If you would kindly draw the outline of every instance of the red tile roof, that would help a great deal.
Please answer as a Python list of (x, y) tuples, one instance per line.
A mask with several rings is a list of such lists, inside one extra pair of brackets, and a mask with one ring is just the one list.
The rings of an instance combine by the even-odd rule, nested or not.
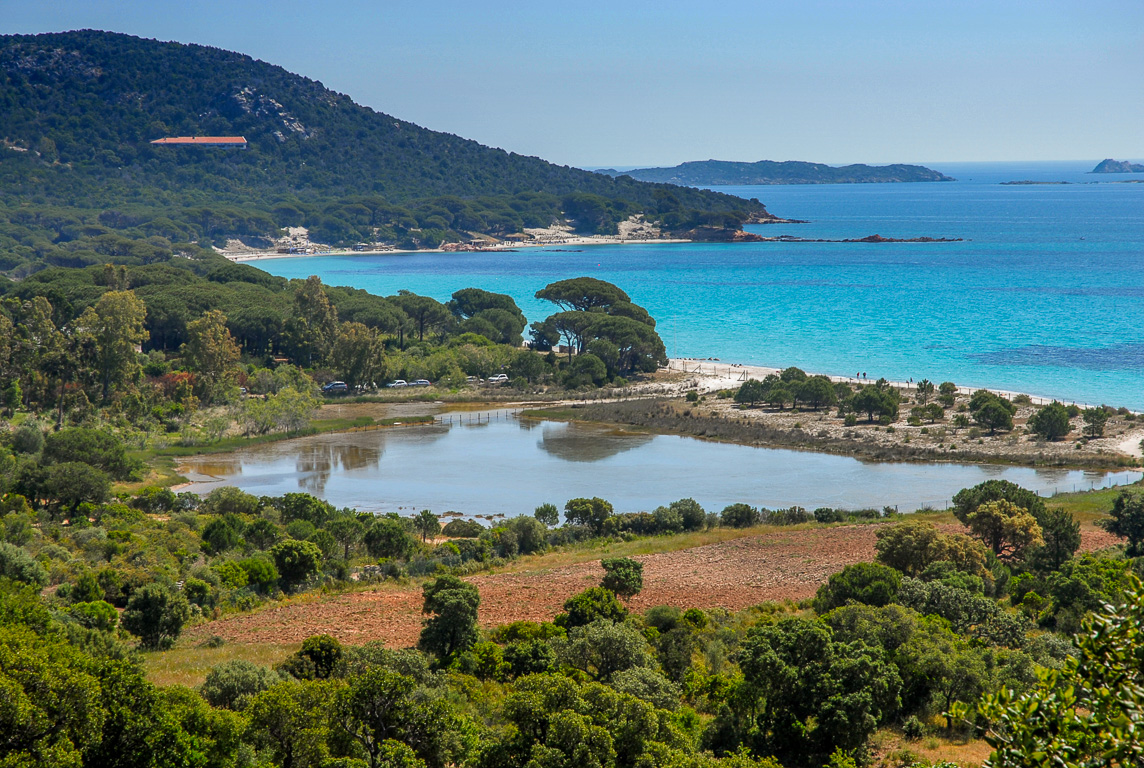
[(161, 145), (247, 145), (247, 140), (243, 137), (219, 137), (204, 136), (200, 137), (171, 137), (163, 138), (151, 141), (150, 144)]

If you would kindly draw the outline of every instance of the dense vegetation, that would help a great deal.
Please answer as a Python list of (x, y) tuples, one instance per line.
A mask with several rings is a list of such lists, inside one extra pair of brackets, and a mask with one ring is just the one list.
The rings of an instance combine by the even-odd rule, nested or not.
[[(743, 614), (662, 606), (636, 616), (625, 603), (642, 589), (642, 564), (627, 558), (604, 559), (601, 584), (572, 597), (549, 623), (519, 622), (482, 631), (476, 622), (481, 593), (461, 578), (474, 564), (592, 538), (693, 530), (713, 525), (789, 524), (843, 519), (838, 510), (756, 510), (742, 503), (711, 515), (689, 498), (639, 515), (616, 515), (604, 499), (573, 499), (564, 506), (564, 525), (553, 504), (490, 528), (456, 518), (444, 527), (427, 511), (410, 518), (362, 516), (300, 493), (267, 500), (223, 488), (204, 499), (155, 489), (123, 501), (87, 507), (65, 524), (43, 511), (37, 517), (17, 495), (5, 495), (0, 560), (0, 679), (9, 706), (0, 708), (0, 761), (7, 765), (238, 766), (617, 766), (743, 767), (856, 766), (869, 759), (868, 742), (878, 729), (895, 728), (908, 742), (930, 734), (983, 733), (998, 749), (995, 766), (1031, 765), (1042, 753), (1060, 759), (1054, 765), (1083, 765), (1076, 755), (1133, 754), (1135, 731), (1122, 725), (1141, 716), (1141, 700), (1133, 694), (1141, 624), (1138, 606), (1097, 621), (1091, 637), (1085, 617), (1107, 603), (1138, 602), (1140, 561), (1115, 550), (1076, 558), (1080, 530), (1070, 514), (1047, 509), (1038, 497), (1008, 482), (990, 481), (957, 494), (955, 511), (968, 533), (946, 533), (923, 519), (879, 528), (876, 562), (847, 566), (803, 606), (766, 604)], [(187, 623), (289, 593), (357, 578), (399, 578), (424, 572), (424, 623), (417, 649), (389, 649), (379, 642), (347, 648), (328, 635), (312, 637), (274, 669), (234, 660), (215, 667), (198, 690), (154, 687), (144, 679), (137, 650), (168, 647)], [(1139, 491), (1125, 491), (1111, 527), (1144, 539)], [(901, 765), (923, 765), (906, 749), (890, 757)]]
[[(328, 243), (386, 242), (407, 247), (436, 246), (443, 241), (466, 241), (476, 232), (498, 236), (569, 220), (582, 232), (615, 233), (617, 223), (638, 214), (671, 230), (738, 227), (751, 216), (767, 216), (762, 204), (723, 194), (639, 182), (555, 165), (422, 128), (360, 106), (316, 82), (243, 55), (200, 46), (165, 43), (102, 31), (0, 37), (0, 271), (28, 272), (43, 264), (74, 265), (88, 250), (104, 254), (103, 260), (155, 258), (176, 243), (223, 244), (230, 237), (264, 245), (287, 226), (307, 226), (314, 241)], [(250, 142), (246, 151), (201, 147), (155, 147), (150, 140), (173, 135), (242, 135)]]
[[(623, 172), (628, 176), (641, 181), (693, 186), (849, 183), (874, 183), (952, 181), (950, 177), (921, 166), (898, 164), (883, 166), (873, 166), (858, 164), (837, 167), (816, 163), (792, 161), (778, 162), (773, 161), (741, 162), (708, 160), (687, 162), (673, 167), (639, 169)], [(617, 175), (616, 171), (606, 170), (602, 172)]]
[[(0, 304), (0, 424), (5, 428), (0, 453), (0, 495), (11, 490), (57, 519), (72, 516), (81, 505), (107, 502), (113, 483), (138, 483), (148, 469), (127, 454), (130, 449), (160, 449), (172, 444), (206, 447), (228, 438), (304, 431), (321, 402), (317, 385), (337, 380), (345, 394), (367, 393), (394, 379), (431, 381), (437, 393), (467, 389), (496, 374), (516, 391), (589, 389), (652, 370), (667, 361), (652, 318), (615, 285), (587, 278), (560, 281), (539, 292), (561, 306), (573, 294), (581, 304), (533, 325), (533, 349), (522, 345), (526, 319), (511, 297), (473, 288), (458, 290), (447, 303), (405, 292), (386, 298), (351, 289), (325, 287), (317, 277), (291, 282), (208, 255), (164, 264), (47, 269), (3, 288)], [(549, 345), (574, 329), (580, 349), (558, 357)]]

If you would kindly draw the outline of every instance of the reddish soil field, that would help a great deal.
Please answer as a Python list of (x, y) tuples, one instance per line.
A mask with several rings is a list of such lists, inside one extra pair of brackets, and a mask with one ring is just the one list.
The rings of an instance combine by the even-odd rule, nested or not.
[[(767, 601), (800, 600), (811, 597), (827, 578), (847, 565), (874, 559), (877, 525), (864, 525), (773, 532), (699, 547), (638, 557), (644, 564), (644, 589), (630, 604), (636, 612), (657, 605), (738, 610)], [(385, 586), (378, 589), (295, 602), (194, 627), (188, 634), (193, 643), (214, 635), (239, 643), (292, 643), (325, 632), (350, 645), (381, 639), (393, 648), (415, 645), (421, 626), (421, 595), (418, 586)], [(598, 560), (551, 569), (475, 576), (467, 579), (481, 590), (480, 622), (486, 628), (517, 620), (551, 620), (568, 597), (598, 583), (603, 573)], [(1088, 551), (1113, 545), (1117, 540), (1106, 532), (1086, 527), (1082, 532), (1082, 549)], [(950, 531), (964, 531), (958, 526), (939, 526)]]

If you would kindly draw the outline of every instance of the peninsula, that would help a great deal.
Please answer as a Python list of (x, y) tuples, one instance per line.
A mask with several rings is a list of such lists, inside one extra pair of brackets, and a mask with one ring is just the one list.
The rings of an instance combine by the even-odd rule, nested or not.
[(1136, 164), (1125, 161), (1119, 161), (1112, 159), (1105, 159), (1098, 164), (1090, 173), (1144, 173), (1144, 164)]
[(755, 162), (742, 162), (708, 160), (687, 162), (673, 167), (646, 168), (620, 172), (609, 168), (598, 172), (617, 177), (627, 176), (639, 181), (674, 184), (684, 186), (771, 185), (804, 184), (934, 182), (955, 180), (943, 174), (923, 166), (899, 164), (880, 166), (855, 164), (837, 167), (819, 163), (792, 161), (779, 162), (766, 160)]

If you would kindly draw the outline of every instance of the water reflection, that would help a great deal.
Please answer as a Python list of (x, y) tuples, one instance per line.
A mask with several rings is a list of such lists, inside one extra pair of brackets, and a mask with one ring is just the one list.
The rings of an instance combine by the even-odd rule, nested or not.
[(363, 445), (356, 441), (346, 442), (326, 442), (309, 445), (301, 450), (296, 459), (296, 471), (299, 476), (299, 483), (303, 490), (317, 496), (323, 495), (330, 476), (334, 471), (351, 471), (378, 466), (384, 453), (384, 444)]
[(586, 427), (582, 425), (564, 425), (558, 426), (549, 424), (544, 426), (542, 433), (537, 445), (549, 455), (570, 462), (597, 462), (640, 447), (651, 442), (652, 435), (622, 432), (603, 428)]
[(197, 481), (189, 488), (203, 494), (225, 483), (258, 495), (276, 496), (301, 490), (319, 495), (337, 506), (379, 512), (417, 509), (454, 510), (470, 515), (530, 513), (538, 504), (596, 495), (611, 501), (618, 511), (644, 510), (690, 496), (712, 511), (737, 501), (773, 508), (792, 506), (856, 508), (894, 506), (904, 512), (924, 506), (945, 507), (957, 491), (990, 479), (1007, 479), (1044, 495), (1133, 482), (1142, 474), (1128, 471), (1110, 473), (946, 463), (880, 463), (827, 454), (716, 443), (680, 436), (628, 433), (600, 426), (503, 418), (491, 421), (437, 424), (314, 436), (254, 447), (228, 455), (189, 459), (183, 470)]

